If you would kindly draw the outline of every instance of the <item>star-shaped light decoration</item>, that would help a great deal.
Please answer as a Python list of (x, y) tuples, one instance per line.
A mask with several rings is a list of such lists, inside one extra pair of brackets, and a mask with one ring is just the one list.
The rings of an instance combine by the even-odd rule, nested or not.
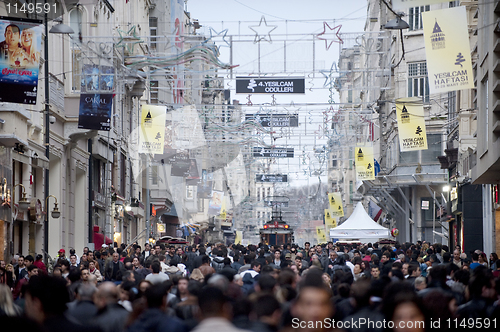
[(295, 114), (299, 112), (297, 111), (299, 111), (301, 107), (296, 107), (293, 101), (291, 101), (290, 106), (286, 107), (283, 108), (290, 114)]
[(260, 42), (262, 40), (266, 40), (270, 43), (272, 43), (272, 40), (270, 34), (273, 31), (277, 28), (277, 25), (268, 25), (264, 16), (262, 16), (259, 25), (250, 26), (248, 27), (256, 33), (254, 40), (254, 43)]
[(325, 81), (323, 87), (326, 87), (331, 85), (334, 84), (334, 73), (338, 73), (338, 68), (336, 64), (336, 62), (333, 62), (331, 67), (329, 71), (325, 70), (320, 70), (320, 73), (325, 77)]
[[(330, 47), (333, 42), (339, 43), (343, 43), (343, 41), (339, 35), (342, 25), (338, 25), (333, 28), (331, 28), (327, 22), (323, 22), (323, 32), (317, 35), (316, 35), (318, 39), (326, 41), (325, 42), (325, 46), (328, 51)], [(326, 31), (327, 26), (330, 31)], [(329, 32), (331, 31), (332, 33)], [(324, 37), (319, 37), (322, 36)]]
[(217, 37), (221, 36), (223, 41), (226, 45), (220, 45), (230, 47), (229, 42), (225, 39), (228, 31), (228, 29), (225, 29), (219, 32), (216, 32), (211, 26), (210, 28), (210, 37), (205, 40), (202, 44), (202, 46), (206, 47), (211, 50), (214, 54), (218, 54), (219, 52), (219, 46), (216, 45), (214, 40), (212, 38)]
[(116, 47), (121, 47), (126, 48), (129, 53), (129, 54), (133, 54), (134, 48), (135, 45), (144, 42), (137, 36), (136, 27), (134, 24), (128, 31), (120, 30), (122, 29), (117, 29), (118, 32), (120, 36), (120, 40), (118, 42), (115, 46)]

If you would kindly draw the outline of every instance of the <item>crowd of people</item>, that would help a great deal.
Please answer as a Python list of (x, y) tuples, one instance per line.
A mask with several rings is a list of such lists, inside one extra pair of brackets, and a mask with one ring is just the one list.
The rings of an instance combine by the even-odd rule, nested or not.
[(42, 255), (16, 255), (8, 262), (0, 261), (0, 326), (33, 331), (131, 331), (263, 331), (327, 331), (332, 330), (355, 331), (428, 331), (435, 328), (454, 329), (497, 328), (500, 318), (500, 261), (494, 252), (488, 257), (478, 250), (464, 254), (459, 246), (452, 250), (438, 243), (341, 245), (330, 243), (313, 246), (306, 242), (303, 248), (296, 245), (269, 246), (264, 244), (246, 246), (214, 244), (179, 247), (161, 244), (104, 247), (94, 252), (85, 247), (82, 252), (60, 249), (56, 258), (45, 265)]

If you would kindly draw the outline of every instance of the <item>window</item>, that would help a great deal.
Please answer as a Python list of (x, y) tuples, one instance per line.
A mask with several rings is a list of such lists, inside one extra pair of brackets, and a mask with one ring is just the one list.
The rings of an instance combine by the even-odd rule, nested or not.
[(150, 32), (150, 37), (151, 35), (150, 42), (150, 50), (152, 51), (156, 51), (157, 49), (157, 40), (156, 35), (157, 37), (158, 18), (156, 17), (151, 17), (149, 18)]
[(121, 153), (120, 168), (120, 192), (122, 196), (126, 196), (126, 178), (127, 174), (126, 163), (126, 158), (125, 154)]
[(460, 4), (459, 5), (460, 1), (450, 1), (449, 4), (449, 8), (458, 7)]
[(333, 169), (337, 168), (337, 156), (336, 154), (332, 154), (332, 158), (331, 162), (332, 168), (335, 168)]
[(427, 6), (413, 7), (409, 8), (409, 21), (410, 31), (417, 30), (423, 29), (421, 13), (430, 10), (430, 6), (428, 4)]
[(484, 111), (478, 111), (482, 113), (480, 117), (482, 126), (478, 128), (478, 132), (482, 132), (477, 136), (481, 137), (482, 146), (481, 153), (485, 153), (488, 148), (488, 142), (489, 134), (488, 136), (489, 126), (489, 101), (488, 82), (489, 80), (487, 76), (482, 83), (481, 96), (481, 109), (484, 109)]
[(417, 63), (412, 63), (408, 64), (408, 97), (424, 97), (424, 102), (429, 103), (429, 84), (428, 80), (426, 62), (419, 62)]
[(448, 92), (448, 131), (446, 132), (450, 133), (457, 125), (458, 127), (458, 115), (456, 107), (456, 91), (451, 91), (453, 92)]

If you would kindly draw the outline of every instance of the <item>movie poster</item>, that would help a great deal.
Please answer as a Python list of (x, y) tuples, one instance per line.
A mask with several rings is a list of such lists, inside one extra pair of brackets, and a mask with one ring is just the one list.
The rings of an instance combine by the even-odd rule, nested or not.
[(43, 25), (41, 21), (31, 20), (20, 20), (3, 17), (0, 17), (0, 39), (5, 38), (0, 43), (0, 102), (8, 102), (24, 104), (36, 104), (37, 98), (40, 55)]
[(96, 130), (101, 130), (110, 131), (110, 122), (112, 106), (112, 102), (113, 94), (82, 94), (80, 96), (79, 119), (78, 124), (78, 128)]

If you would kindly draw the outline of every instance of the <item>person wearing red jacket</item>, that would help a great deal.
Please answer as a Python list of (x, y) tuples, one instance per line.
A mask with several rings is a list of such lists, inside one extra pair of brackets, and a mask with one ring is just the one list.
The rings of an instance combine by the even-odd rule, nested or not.
[(47, 274), (47, 270), (45, 265), (43, 261), (42, 260), (43, 256), (40, 254), (38, 254), (35, 259), (34, 263), (32, 264), (34, 265), (38, 268), (39, 272), (46, 274)]

